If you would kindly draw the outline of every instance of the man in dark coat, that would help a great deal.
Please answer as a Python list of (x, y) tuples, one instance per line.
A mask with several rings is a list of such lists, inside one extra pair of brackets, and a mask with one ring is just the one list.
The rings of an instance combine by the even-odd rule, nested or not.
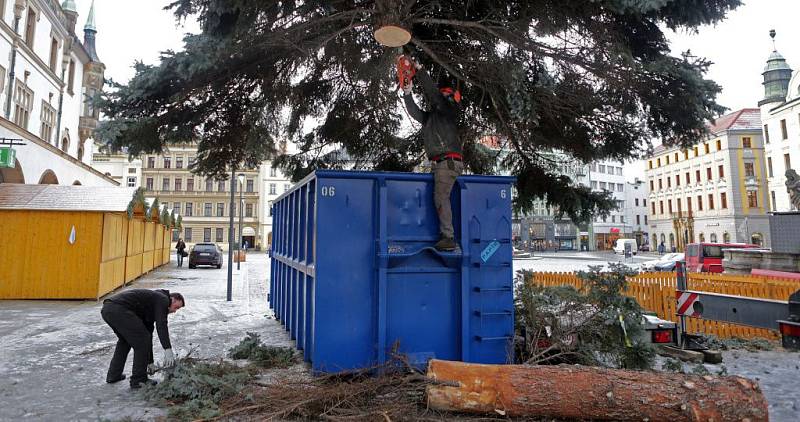
[(412, 94), (412, 83), (408, 83), (403, 87), (405, 104), (410, 116), (422, 124), (422, 136), (427, 157), (431, 162), (434, 179), (434, 201), (440, 225), (440, 240), (436, 243), (435, 248), (444, 251), (452, 251), (456, 249), (450, 199), (451, 191), (457, 177), (463, 173), (463, 147), (457, 131), (457, 122), (461, 97), (459, 92), (449, 87), (437, 88), (428, 74), (422, 69), (417, 69), (415, 78), (419, 80), (429, 107), (428, 111), (421, 110), (414, 100)]
[(186, 248), (186, 244), (184, 242), (180, 237), (177, 243), (176, 242), (177, 260), (177, 265), (178, 267), (182, 267), (184, 257), (183, 255)]
[(167, 322), (167, 315), (183, 307), (185, 303), (183, 296), (179, 293), (171, 293), (167, 290), (129, 289), (116, 294), (105, 300), (101, 313), (103, 320), (112, 328), (118, 339), (106, 378), (107, 383), (115, 383), (125, 379), (123, 372), (129, 351), (133, 347), (134, 353), (132, 373), (130, 381), (131, 388), (138, 388), (145, 384), (155, 385), (155, 381), (147, 378), (147, 365), (153, 363), (152, 334), (155, 326), (161, 344), (164, 350), (163, 366), (172, 366), (175, 360), (170, 341)]

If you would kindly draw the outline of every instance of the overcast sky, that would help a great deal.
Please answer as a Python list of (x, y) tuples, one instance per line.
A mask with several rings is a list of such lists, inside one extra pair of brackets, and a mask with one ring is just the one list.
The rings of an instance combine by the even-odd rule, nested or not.
[[(772, 43), (768, 35), (770, 29), (777, 30), (776, 45), (793, 69), (800, 69), (800, 11), (800, 0), (749, 0), (718, 25), (700, 28), (699, 33), (668, 33), (675, 54), (690, 49), (693, 55), (705, 57), (714, 62), (710, 69), (708, 76), (722, 86), (723, 90), (718, 99), (719, 103), (733, 110), (748, 107), (756, 107), (763, 94), (761, 73), (772, 48)], [(126, 82), (133, 74), (132, 65), (135, 60), (156, 64), (160, 52), (169, 49), (180, 49), (185, 32), (196, 32), (198, 28), (196, 21), (178, 25), (171, 13), (162, 9), (170, 0), (140, 0), (136, 2), (125, 2), (117, 0), (96, 0), (97, 42), (98, 55), (106, 65), (106, 76), (118, 82)], [(80, 14), (79, 29), (85, 22), (91, 0), (76, 0)], [(630, 179), (634, 177), (636, 172), (631, 172)]]

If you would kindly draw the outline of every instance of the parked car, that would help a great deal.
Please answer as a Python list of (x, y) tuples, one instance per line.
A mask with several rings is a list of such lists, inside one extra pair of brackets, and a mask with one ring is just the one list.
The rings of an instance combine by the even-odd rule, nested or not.
[(531, 258), (532, 256), (533, 255), (529, 252), (514, 248), (513, 251), (513, 258)]
[(668, 259), (664, 259), (662, 260), (654, 266), (654, 271), (661, 272), (668, 272), (675, 271), (676, 263), (680, 261), (684, 261), (685, 257), (685, 253), (676, 253), (672, 254), (668, 254), (672, 256)]
[(722, 260), (724, 255), (722, 250), (737, 248), (762, 248), (756, 244), (734, 243), (693, 243), (686, 246), (686, 268), (687, 272), (706, 272), (719, 273), (723, 272)]
[(191, 251), (189, 254), (189, 262), (188, 264), (190, 269), (196, 268), (199, 265), (205, 265), (214, 266), (218, 269), (222, 268), (223, 256), (221, 248), (213, 243), (198, 243), (192, 247)]
[(659, 258), (641, 263), (641, 271), (655, 271), (657, 266), (661, 264), (665, 264), (670, 262), (674, 262), (678, 260), (684, 260), (684, 253), (667, 253)]
[(637, 255), (636, 254), (638, 250), (638, 246), (635, 239), (617, 239), (613, 248), (613, 252), (616, 254), (625, 254), (626, 245), (630, 245), (630, 249), (633, 255)]
[(650, 245), (648, 244), (644, 244), (639, 247), (639, 251), (644, 252), (649, 252), (650, 250)]

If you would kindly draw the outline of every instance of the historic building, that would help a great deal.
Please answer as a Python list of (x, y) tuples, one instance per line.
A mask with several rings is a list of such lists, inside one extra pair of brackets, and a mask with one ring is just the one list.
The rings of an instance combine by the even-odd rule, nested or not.
[(118, 182), (121, 186), (130, 187), (140, 187), (142, 184), (142, 159), (129, 157), (126, 149), (115, 152), (110, 152), (104, 151), (102, 146), (95, 144), (91, 165), (98, 171)]
[(60, 6), (56, 0), (7, 0), (0, 2), (0, 133), (0, 147), (13, 146), (15, 157), (10, 163), (13, 167), (0, 169), (0, 182), (37, 184), (42, 183), (54, 184), (115, 185), (115, 181), (90, 166), (93, 143), (91, 137), (100, 115), (92, 100), (102, 90), (105, 67), (98, 57), (95, 45), (97, 30), (93, 3), (88, 13), (81, 42), (76, 33), (78, 13), (75, 0), (66, 0)]
[(647, 184), (640, 179), (636, 178), (634, 182), (625, 182), (624, 191), (625, 197), (622, 209), (626, 227), (630, 227), (630, 237), (636, 240), (639, 247), (646, 245), (650, 246), (648, 223), (648, 212), (647, 199), (649, 194)]
[[(173, 231), (173, 242), (182, 237), (187, 245), (202, 242), (214, 242), (225, 248), (229, 238), (229, 218), (231, 214), (231, 181), (206, 178), (193, 174), (190, 169), (196, 158), (198, 148), (191, 144), (169, 146), (163, 154), (142, 156), (142, 185), (146, 190), (146, 197), (151, 200), (156, 198), (168, 209), (181, 216), (183, 221), (183, 231)], [(259, 199), (259, 169), (246, 169), (237, 172), (237, 184), (233, 207), (234, 215), (234, 240), (238, 243), (240, 210), (242, 219), (242, 236), (250, 248), (261, 248), (263, 244), (261, 232)], [(243, 175), (243, 183), (239, 184), (239, 175)]]
[[(794, 72), (781, 54), (775, 48), (768, 58), (763, 74), (764, 98), (758, 103), (763, 127), (764, 147), (767, 155), (766, 168), (769, 191), (769, 205), (771, 211), (790, 211), (795, 209), (791, 204), (787, 190), (785, 173), (787, 169), (800, 170), (800, 72)], [(770, 34), (774, 42), (775, 32), (771, 30)]]
[(589, 250), (609, 250), (613, 248), (616, 238), (633, 238), (633, 228), (626, 216), (625, 208), (626, 204), (626, 183), (623, 163), (612, 161), (598, 161), (590, 165), (589, 177), (590, 185), (593, 191), (609, 191), (616, 202), (617, 208), (613, 210), (606, 216), (597, 216), (589, 228), (589, 232), (586, 236)]
[(769, 208), (764, 145), (761, 134), (760, 110), (756, 109), (743, 109), (718, 118), (709, 128), (710, 136), (688, 149), (659, 146), (647, 160), (646, 179), (649, 189), (649, 215), (651, 246), (656, 247), (663, 242), (666, 249), (682, 251), (688, 242), (743, 242), (769, 245), (769, 226), (767, 214)]
[(292, 185), (291, 181), (283, 175), (279, 169), (273, 166), (271, 162), (265, 162), (260, 166), (259, 173), (260, 193), (259, 208), (261, 211), (260, 225), (261, 243), (265, 248), (272, 243), (272, 204), (277, 197), (289, 190)]

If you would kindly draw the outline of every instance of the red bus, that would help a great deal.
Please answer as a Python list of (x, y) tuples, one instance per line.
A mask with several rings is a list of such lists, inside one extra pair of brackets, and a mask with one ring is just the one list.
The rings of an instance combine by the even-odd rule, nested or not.
[(687, 272), (706, 272), (719, 273), (723, 272), (722, 260), (724, 257), (723, 250), (735, 248), (762, 248), (756, 244), (733, 243), (693, 243), (688, 245), (687, 244), (685, 258)]

